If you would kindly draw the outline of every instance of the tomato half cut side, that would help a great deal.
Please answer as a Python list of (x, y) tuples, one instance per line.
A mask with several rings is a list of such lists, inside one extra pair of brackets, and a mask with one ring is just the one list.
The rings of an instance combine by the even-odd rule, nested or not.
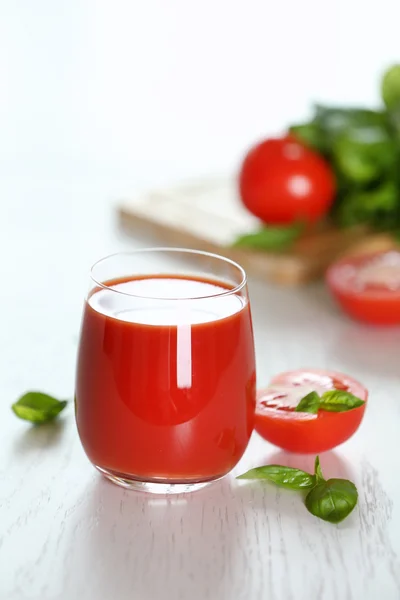
[(255, 421), (255, 430), (267, 441), (287, 451), (298, 453), (318, 453), (330, 450), (343, 443), (351, 437), (359, 427), (365, 412), (365, 403), (361, 406), (345, 412), (328, 412), (320, 410), (315, 414), (296, 412), (295, 408), (303, 397), (312, 391), (316, 391), (320, 396), (326, 391), (334, 389), (348, 391), (366, 402), (368, 398), (368, 393), (367, 389), (351, 377), (337, 372), (314, 369), (301, 369), (280, 374), (272, 379), (269, 388), (257, 391), (257, 399)]
[(333, 296), (344, 311), (353, 318), (373, 325), (389, 325), (400, 324), (400, 250), (390, 250), (384, 252), (343, 258), (329, 267), (326, 274), (326, 282)]

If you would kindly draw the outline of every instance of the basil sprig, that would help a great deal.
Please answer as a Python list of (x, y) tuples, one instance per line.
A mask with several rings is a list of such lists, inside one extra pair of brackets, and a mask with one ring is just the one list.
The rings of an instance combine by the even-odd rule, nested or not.
[(64, 409), (67, 404), (67, 400), (60, 401), (53, 397), (40, 392), (28, 392), (12, 405), (12, 409), (17, 417), (35, 424), (40, 424), (48, 422), (57, 417), (60, 412)]
[(297, 412), (306, 412), (315, 414), (320, 409), (331, 412), (345, 412), (361, 406), (366, 403), (356, 396), (349, 392), (341, 390), (332, 390), (324, 392), (321, 397), (314, 390), (302, 398), (294, 410)]
[(252, 469), (238, 477), (238, 479), (264, 479), (276, 484), (290, 489), (297, 490), (312, 488), (315, 484), (315, 477), (306, 472), (299, 469), (277, 465), (268, 465)]
[(319, 463), (319, 458), (317, 455), (315, 463), (315, 471), (317, 479), (317, 483), (306, 496), (305, 503), (307, 509), (310, 513), (319, 518), (332, 523), (338, 523), (345, 519), (352, 511), (357, 504), (358, 494), (356, 487), (351, 481), (343, 479), (334, 478), (327, 480), (323, 478)]
[(314, 475), (301, 470), (290, 467), (275, 465), (268, 465), (252, 469), (239, 476), (238, 479), (263, 479), (292, 490), (309, 490), (305, 499), (305, 506), (311, 514), (323, 520), (333, 523), (338, 523), (346, 518), (352, 511), (357, 504), (358, 494), (356, 487), (351, 481), (337, 478), (325, 480), (323, 476), (318, 455), (315, 460)]

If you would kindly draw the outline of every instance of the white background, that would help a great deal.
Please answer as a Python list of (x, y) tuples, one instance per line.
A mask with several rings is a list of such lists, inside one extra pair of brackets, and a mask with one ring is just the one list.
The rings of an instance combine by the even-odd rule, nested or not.
[(0, 0), (0, 158), (2, 171), (47, 176), (87, 176), (115, 181), (110, 194), (192, 175), (233, 171), (247, 146), (263, 135), (279, 132), (284, 126), (307, 115), (313, 101), (376, 104), (379, 100), (378, 79), (384, 67), (399, 58), (398, 28), (400, 6), (397, 0), (382, 0), (378, 3), (359, 0), (302, 0), (202, 0), (68, 0)]

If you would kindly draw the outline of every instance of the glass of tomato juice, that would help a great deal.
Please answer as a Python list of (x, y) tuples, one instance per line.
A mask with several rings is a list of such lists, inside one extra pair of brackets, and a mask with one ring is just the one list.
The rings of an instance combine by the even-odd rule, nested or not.
[(92, 464), (110, 480), (127, 488), (157, 493), (174, 493), (195, 490), (227, 474), (237, 463), (245, 451), (253, 429), (256, 378), (253, 332), (245, 272), (239, 265), (228, 259), (210, 253), (178, 248), (152, 248), (112, 255), (100, 260), (92, 267), (90, 288), (84, 307), (78, 356), (75, 401), (77, 426), (83, 447)]

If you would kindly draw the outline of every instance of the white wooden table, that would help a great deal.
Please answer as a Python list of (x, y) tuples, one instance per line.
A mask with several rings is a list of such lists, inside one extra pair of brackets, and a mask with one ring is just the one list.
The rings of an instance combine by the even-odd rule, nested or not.
[(344, 523), (336, 527), (309, 516), (297, 494), (254, 483), (239, 485), (233, 476), (252, 466), (275, 461), (312, 469), (313, 457), (288, 456), (254, 436), (248, 450), (234, 474), (197, 493), (168, 498), (129, 493), (103, 480), (87, 461), (76, 434), (72, 403), (56, 424), (34, 428), (14, 417), (9, 405), (25, 390), (37, 388), (61, 397), (73, 397), (75, 360), (80, 316), (88, 267), (97, 257), (122, 248), (154, 244), (154, 240), (120, 239), (114, 227), (105, 182), (21, 180), (11, 177), (2, 183), (0, 226), (1, 317), (0, 488), (0, 600), (180, 600), (398, 600), (400, 596), (400, 472), (399, 447), (400, 407), (400, 329), (372, 330), (353, 324), (337, 313), (321, 285), (293, 291), (269, 287), (258, 282), (250, 283), (256, 338), (259, 385), (265, 384), (271, 375), (285, 369), (310, 366), (342, 370), (363, 381), (372, 394), (363, 425), (355, 437), (336, 451), (322, 455), (322, 465), (327, 476), (347, 476), (354, 480), (360, 492), (359, 506)]

